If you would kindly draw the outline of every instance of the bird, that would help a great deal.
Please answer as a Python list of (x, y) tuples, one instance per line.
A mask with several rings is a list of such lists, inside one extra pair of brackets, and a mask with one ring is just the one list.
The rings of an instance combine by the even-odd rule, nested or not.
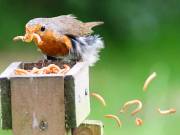
[(91, 34), (95, 31), (92, 30), (93, 27), (103, 24), (104, 22), (100, 21), (94, 22), (83, 22), (77, 19), (78, 18), (70, 14), (68, 15), (63, 15), (55, 17), (47, 18), (35, 18), (30, 20), (25, 26), (25, 35), (23, 36), (17, 36), (13, 38), (14, 41), (21, 40), (24, 42), (30, 42), (34, 41), (34, 42), (45, 57), (45, 59), (50, 60), (58, 60), (58, 59), (71, 61), (71, 60), (87, 62), (88, 66), (93, 66), (99, 59), (99, 53), (102, 48), (104, 48), (104, 43), (101, 37), (97, 34), (93, 35)]

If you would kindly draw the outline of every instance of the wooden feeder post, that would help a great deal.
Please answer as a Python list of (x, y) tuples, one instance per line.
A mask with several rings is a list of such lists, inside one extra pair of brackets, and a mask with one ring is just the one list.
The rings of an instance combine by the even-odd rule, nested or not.
[[(28, 70), (34, 67), (40, 68), (48, 65), (52, 63), (29, 63), (15, 62), (10, 65), (0, 76), (1, 99), (2, 121), (2, 129), (9, 129), (13, 128), (13, 135), (66, 135), (68, 134), (77, 135), (73, 129), (77, 129), (82, 128), (83, 121), (86, 119), (90, 112), (89, 85), (89, 69), (84, 62), (80, 62), (75, 64), (65, 76), (49, 74), (50, 75), (15, 75), (14, 73), (15, 69), (20, 68)], [(53, 63), (59, 66), (62, 66), (62, 63)], [(72, 129), (73, 133), (69, 133), (70, 129)], [(101, 133), (97, 134), (91, 134), (94, 135), (102, 135)]]
[(93, 120), (85, 120), (79, 127), (74, 129), (73, 131), (73, 135), (103, 135), (103, 125), (101, 121)]

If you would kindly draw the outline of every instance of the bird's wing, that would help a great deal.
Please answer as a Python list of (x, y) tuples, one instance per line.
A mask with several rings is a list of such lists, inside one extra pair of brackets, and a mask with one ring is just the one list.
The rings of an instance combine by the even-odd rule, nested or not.
[(92, 28), (103, 23), (104, 22), (90, 22), (84, 23), (81, 21), (76, 19), (76, 17), (72, 15), (63, 15), (61, 16), (60, 16), (52, 18), (53, 20), (56, 24), (57, 28), (56, 28), (59, 33), (64, 35), (65, 33), (65, 35), (80, 36), (90, 35), (93, 31)]

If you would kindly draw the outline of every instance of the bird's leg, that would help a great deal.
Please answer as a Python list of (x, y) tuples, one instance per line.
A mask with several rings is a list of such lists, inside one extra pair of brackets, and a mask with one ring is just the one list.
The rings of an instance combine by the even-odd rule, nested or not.
[(44, 58), (40, 60), (37, 61), (37, 63), (41, 64), (41, 68), (42, 67), (46, 66), (46, 63), (48, 63), (48, 61), (44, 55)]
[(51, 56), (44, 55), (43, 59), (39, 60), (38, 63), (42, 63), (41, 64), (43, 68), (47, 63), (51, 63), (49, 62), (56, 60), (56, 58)]
[(47, 55), (46, 58), (48, 60), (54, 61), (58, 60), (56, 57), (50, 56)]

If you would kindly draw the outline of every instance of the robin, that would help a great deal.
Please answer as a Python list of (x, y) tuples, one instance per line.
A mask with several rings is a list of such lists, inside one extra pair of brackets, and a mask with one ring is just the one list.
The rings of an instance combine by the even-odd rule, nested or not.
[(84, 23), (78, 20), (74, 16), (70, 15), (64, 15), (60, 16), (51, 18), (36, 18), (31, 20), (25, 25), (26, 33), (24, 36), (18, 36), (13, 39), (14, 40), (21, 40), (25, 42), (29, 42), (34, 41), (37, 46), (46, 57), (46, 59), (51, 60), (56, 60), (60, 59), (69, 60), (75, 60), (77, 61), (81, 60), (88, 63), (89, 66), (92, 66), (99, 58), (98, 52), (104, 47), (102, 39), (97, 35), (91, 35), (93, 32), (92, 28), (99, 25), (103, 24), (103, 22), (88, 22)]

